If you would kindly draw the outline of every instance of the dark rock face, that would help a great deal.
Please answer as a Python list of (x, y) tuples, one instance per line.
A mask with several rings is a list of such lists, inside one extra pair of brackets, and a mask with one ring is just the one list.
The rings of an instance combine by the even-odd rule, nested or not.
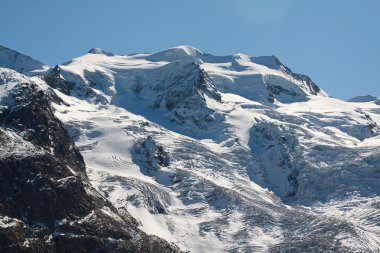
[(63, 79), (60, 74), (61, 70), (57, 64), (48, 74), (47, 73), (44, 77), (45, 80), (47, 84), (53, 88), (57, 89), (63, 93), (67, 95), (70, 95), (70, 90), (73, 89), (74, 85), (74, 83), (69, 82)]
[[(296, 165), (297, 151), (298, 141), (293, 137), (292, 133), (287, 130), (282, 126), (269, 122), (260, 122), (251, 127), (251, 138), (249, 143), (255, 158), (260, 166), (266, 165), (266, 169), (265, 178), (266, 182), (278, 196), (285, 197), (294, 197), (297, 193), (299, 183), (298, 180), (299, 172)], [(285, 185), (285, 187), (281, 188), (276, 185), (281, 181), (281, 185)], [(276, 178), (272, 178), (271, 175), (279, 175)]]
[(49, 96), (34, 83), (23, 83), (15, 86), (0, 102), (0, 235), (0, 252), (157, 252), (178, 252), (177, 248), (156, 237), (147, 235), (138, 229), (136, 221), (127, 213), (121, 214), (91, 187), (85, 173), (85, 165), (81, 155), (72, 142), (64, 126), (54, 115), (50, 103)]
[(107, 103), (107, 99), (103, 96), (96, 94), (90, 85), (84, 84), (81, 85), (74, 82), (67, 81), (62, 76), (62, 69), (57, 65), (51, 70), (43, 76), (44, 81), (51, 87), (58, 90), (66, 95), (76, 96), (81, 99), (86, 99), (91, 100), (96, 103)]
[(47, 150), (52, 150), (53, 155), (62, 160), (67, 165), (79, 171), (84, 172), (85, 165), (82, 157), (70, 139), (64, 126), (54, 115), (50, 105), (50, 101), (43, 90), (38, 89), (37, 85), (24, 83), (26, 84), (18, 84), (4, 100), (5, 107), (0, 113), (0, 122), (2, 122), (2, 127), (10, 128), (18, 133), (22, 133), (23, 138), (35, 145)]
[(159, 170), (160, 166), (165, 167), (169, 166), (169, 156), (164, 150), (163, 146), (157, 144), (155, 140), (150, 136), (148, 136), (145, 140), (140, 143), (137, 144), (135, 149), (139, 155), (139, 159), (138, 159), (144, 167), (146, 167), (148, 171), (152, 171), (155, 172)]

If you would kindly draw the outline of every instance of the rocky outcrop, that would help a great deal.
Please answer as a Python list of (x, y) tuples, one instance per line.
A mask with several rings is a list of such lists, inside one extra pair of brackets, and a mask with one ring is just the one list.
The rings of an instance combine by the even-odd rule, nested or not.
[(208, 125), (214, 121), (214, 111), (210, 108), (207, 105), (205, 97), (207, 96), (221, 103), (221, 96), (208, 76), (198, 64), (181, 62), (176, 62), (169, 65), (178, 65), (174, 68), (181, 68), (183, 73), (171, 73), (167, 70), (172, 66), (165, 66), (166, 70), (171, 74), (166, 80), (162, 80), (151, 89), (159, 91), (154, 102), (154, 107), (163, 107), (169, 111), (168, 115), (170, 119), (180, 124), (183, 124), (187, 121), (191, 121), (198, 127), (201, 129), (207, 129)]
[(288, 197), (292, 197), (297, 194), (298, 186), (298, 180), (299, 172), (295, 163), (297, 155), (296, 148), (298, 144), (297, 141), (292, 134), (287, 131), (284, 127), (271, 122), (260, 122), (252, 126), (251, 131), (251, 137), (249, 141), (250, 146), (256, 161), (260, 168), (264, 168), (264, 177), (267, 185), (279, 196), (284, 198)]
[(156, 172), (161, 166), (165, 167), (169, 166), (169, 156), (165, 151), (162, 145), (158, 144), (157, 143), (151, 136), (149, 136), (144, 140), (142, 141), (137, 143), (135, 148), (138, 155), (138, 159), (142, 165), (147, 169), (145, 170), (152, 172)]
[(76, 96), (81, 99), (86, 99), (92, 102), (97, 103), (106, 103), (107, 101), (104, 96), (99, 95), (91, 88), (89, 84), (80, 79), (77, 80), (77, 84), (76, 82), (66, 80), (62, 75), (62, 69), (57, 65), (43, 76), (44, 81), (51, 87), (58, 90), (66, 95)]
[[(115, 88), (117, 92), (111, 102), (116, 105), (151, 119), (148, 109), (156, 109), (158, 113), (163, 113), (163, 116), (180, 125), (190, 124), (199, 129), (206, 130), (215, 122), (215, 118), (220, 117), (207, 103), (207, 98), (217, 102), (221, 102), (221, 96), (214, 84), (206, 72), (196, 63), (185, 61), (176, 61), (155, 69), (139, 71), (135, 71), (123, 79), (116, 82)], [(139, 109), (130, 106), (131, 101), (137, 100), (139, 101)]]
[(50, 86), (58, 90), (67, 95), (70, 95), (70, 90), (74, 88), (75, 84), (71, 82), (69, 82), (62, 78), (61, 73), (60, 75), (61, 70), (59, 66), (57, 65), (50, 71), (44, 77), (45, 82)]

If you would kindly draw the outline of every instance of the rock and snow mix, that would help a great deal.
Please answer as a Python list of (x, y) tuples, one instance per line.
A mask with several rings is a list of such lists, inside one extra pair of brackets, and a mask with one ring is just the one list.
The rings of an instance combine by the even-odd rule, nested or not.
[(182, 46), (151, 54), (116, 55), (97, 49), (47, 71), (43, 77), (32, 77), (42, 86), (48, 83), (56, 93), (54, 101), (55, 115), (64, 123), (83, 156), (92, 185), (122, 212), (127, 211), (138, 221), (142, 230), (149, 234), (154, 234), (191, 252), (344, 252), (376, 252), (380, 250), (380, 183), (380, 128), (380, 106), (372, 102), (346, 102), (331, 98), (306, 76), (294, 73), (275, 57), (253, 57), (242, 54), (227, 56), (214, 56), (188, 46)]

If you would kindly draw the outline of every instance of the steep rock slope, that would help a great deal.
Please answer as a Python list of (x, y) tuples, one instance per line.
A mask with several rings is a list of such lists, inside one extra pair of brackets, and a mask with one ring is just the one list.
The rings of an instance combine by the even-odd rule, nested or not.
[(0, 123), (0, 182), (0, 252), (158, 252), (177, 252), (176, 248), (155, 237), (149, 236), (137, 229), (136, 221), (126, 212), (119, 212), (96, 191), (91, 186), (86, 175), (85, 164), (81, 155), (70, 138), (63, 124), (56, 118), (50, 105), (51, 100), (60, 101), (53, 91), (41, 80), (35, 79), (30, 79), (11, 70), (0, 68)]

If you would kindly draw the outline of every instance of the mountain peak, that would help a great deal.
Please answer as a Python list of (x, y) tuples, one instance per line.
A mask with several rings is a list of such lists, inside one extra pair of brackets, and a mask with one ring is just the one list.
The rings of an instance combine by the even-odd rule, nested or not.
[(251, 62), (251, 57), (249, 55), (241, 53), (237, 53), (233, 55), (234, 59), (235, 60), (239, 60), (247, 62)]
[(34, 59), (29, 56), (27, 56), (16, 51), (0, 45), (0, 67), (3, 67), (15, 70), (16, 71), (25, 74), (29, 74), (37, 72), (41, 72), (46, 71), (49, 67), (41, 62)]
[(88, 53), (93, 54), (101, 54), (109, 56), (114, 56), (115, 54), (108, 52), (107, 52), (100, 48), (93, 48), (89, 50)]
[(189, 55), (197, 56), (195, 55), (199, 54), (203, 54), (204, 53), (200, 50), (194, 47), (187, 45), (180, 45), (182, 46), (178, 46), (171, 49), (174, 49), (181, 50), (185, 52)]
[(198, 62), (198, 57), (199, 55), (203, 55), (203, 52), (198, 49), (195, 48), (187, 45), (182, 45), (165, 50), (154, 53), (149, 56), (148, 55), (148, 60), (155, 61), (170, 61), (168, 62), (180, 60), (193, 61)]
[(377, 100), (378, 98), (374, 96), (370, 95), (367, 95), (363, 96), (357, 96), (352, 98), (347, 101), (349, 102), (371, 102)]
[(267, 67), (271, 69), (277, 69), (277, 70), (281, 69), (282, 64), (283, 65), (277, 57), (273, 55), (269, 56), (261, 56), (251, 57), (251, 61), (257, 64), (259, 64)]

